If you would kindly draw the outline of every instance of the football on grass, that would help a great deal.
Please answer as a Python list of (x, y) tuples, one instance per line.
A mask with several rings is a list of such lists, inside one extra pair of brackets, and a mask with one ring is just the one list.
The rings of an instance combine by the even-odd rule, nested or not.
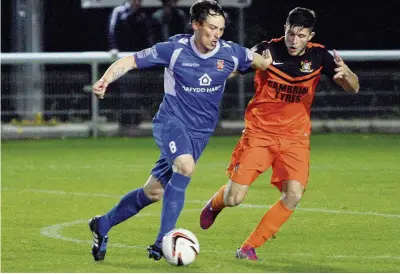
[(175, 229), (166, 234), (163, 238), (162, 244), (162, 248), (163, 254), (167, 262), (173, 265), (182, 266), (191, 264), (196, 258), (199, 253), (200, 249), (199, 243), (197, 237), (190, 230), (179, 228), (181, 229)]

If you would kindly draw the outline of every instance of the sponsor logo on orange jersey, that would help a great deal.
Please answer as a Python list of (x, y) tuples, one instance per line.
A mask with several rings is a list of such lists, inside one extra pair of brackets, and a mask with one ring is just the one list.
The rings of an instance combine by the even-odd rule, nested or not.
[(301, 99), (304, 95), (308, 93), (309, 89), (308, 87), (302, 86), (291, 85), (280, 83), (274, 81), (268, 80), (267, 84), (269, 88), (273, 89), (275, 92), (275, 99), (291, 103), (299, 103)]

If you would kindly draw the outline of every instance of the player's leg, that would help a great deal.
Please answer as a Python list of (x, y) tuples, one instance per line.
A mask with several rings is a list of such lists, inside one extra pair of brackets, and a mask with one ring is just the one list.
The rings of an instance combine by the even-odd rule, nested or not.
[(280, 201), (282, 201), (283, 206), (284, 206), (288, 209), (293, 211), (301, 200), (303, 196), (305, 189), (305, 185), (307, 184), (304, 184), (296, 180), (286, 180), (282, 182), (282, 196)]
[(207, 229), (212, 226), (216, 218), (222, 210), (226, 207), (233, 207), (240, 204), (244, 199), (247, 193), (248, 185), (243, 185), (236, 183), (230, 179), (229, 179), (227, 184), (221, 187), (221, 189), (215, 193), (212, 197), (203, 208), (200, 215), (200, 225), (202, 229)]
[[(173, 164), (173, 173), (168, 183), (165, 188), (161, 218), (160, 229), (155, 242), (151, 249), (161, 249), (162, 239), (166, 233), (175, 228), (177, 220), (183, 208), (185, 199), (185, 192), (195, 168), (195, 163), (203, 150), (207, 142), (204, 140), (191, 139), (187, 133), (186, 129), (183, 124), (178, 121), (171, 121), (171, 120), (164, 124), (162, 131), (161, 138), (157, 138), (156, 141), (162, 151), (166, 154), (168, 158)], [(150, 250), (148, 255), (158, 261), (161, 257), (159, 256), (152, 256), (152, 251)]]
[(258, 139), (252, 138), (242, 137), (233, 151), (230, 164), (228, 168), (228, 173), (230, 177), (228, 184), (223, 186), (210, 200), (202, 210), (200, 216), (200, 226), (204, 229), (208, 229), (214, 222), (216, 218), (223, 208), (237, 206), (243, 201), (247, 193), (248, 188), (257, 177), (271, 166), (271, 164), (274, 158), (274, 149), (276, 145), (273, 140), (266, 140), (258, 141)]
[[(200, 214), (200, 227), (203, 229), (207, 229), (212, 226), (216, 218), (222, 210), (222, 209), (226, 207), (224, 200), (225, 192), (225, 188), (230, 184), (231, 180), (228, 180), (228, 184), (222, 186), (211, 198), (206, 204), (203, 208)], [(231, 155), (230, 163), (227, 172), (230, 177), (232, 172), (235, 168), (241, 157), (245, 149), (245, 138), (242, 136), (239, 140), (234, 149)]]
[(285, 222), (289, 219), (298, 203), (301, 199), (308, 180), (309, 156), (309, 149), (308, 142), (304, 141), (290, 141), (286, 142), (282, 142), (281, 152), (279, 154), (273, 164), (272, 182), (282, 193), (281, 197), (265, 214), (255, 229), (243, 243), (240, 249), (252, 248), (256, 248), (261, 246), (274, 235), (276, 234)]
[[(144, 187), (146, 193), (149, 192), (149, 197), (152, 195), (161, 196), (162, 197), (164, 193), (164, 189), (165, 189), (173, 174), (172, 165), (168, 159), (168, 157), (166, 154), (162, 153), (159, 160), (157, 162), (151, 173), (154, 177), (158, 178), (162, 186), (162, 194), (158, 188), (152, 188), (149, 184), (149, 187)], [(161, 259), (163, 255), (162, 252), (161, 247), (157, 246), (153, 244), (147, 247), (148, 257), (157, 260)]]
[(169, 182), (168, 183), (165, 188), (162, 209), (159, 233), (153, 245), (149, 246), (148, 249), (149, 258), (153, 258), (154, 260), (158, 260), (162, 258), (162, 252), (161, 247), (163, 236), (173, 229), (174, 229), (179, 216), (183, 208), (185, 199), (185, 192), (191, 178), (191, 175), (194, 169), (194, 160), (191, 154), (185, 154), (177, 157), (174, 161), (173, 169), (174, 171)]
[(152, 175), (151, 175), (144, 186), (134, 190), (124, 195), (117, 205), (104, 215), (93, 217), (89, 222), (89, 227), (92, 232), (93, 236), (92, 255), (96, 261), (104, 260), (108, 241), (108, 231), (114, 226), (124, 221), (137, 214), (142, 209), (148, 205), (161, 199), (163, 194), (163, 188), (159, 180), (158, 180)]
[(160, 182), (151, 174), (144, 186), (136, 189), (124, 195), (118, 204), (108, 212), (104, 215), (100, 217), (99, 226), (100, 224), (100, 233), (104, 235), (114, 226), (122, 222), (135, 215), (142, 209), (152, 203), (158, 201), (162, 198), (163, 192), (163, 188)]
[[(282, 182), (282, 186), (287, 190), (288, 196), (283, 191), (282, 194), (281, 199), (276, 202), (265, 214), (257, 226), (244, 242), (239, 250), (237, 250), (236, 257), (241, 259), (245, 258), (242, 254), (247, 252), (251, 249), (255, 254), (254, 249), (263, 245), (264, 243), (275, 235), (286, 221), (289, 219), (293, 212), (296, 204), (297, 204), (301, 196), (299, 193), (303, 191), (303, 187), (298, 181), (294, 180), (286, 180)], [(250, 257), (245, 259), (251, 259)], [(291, 207), (288, 206), (289, 203)]]

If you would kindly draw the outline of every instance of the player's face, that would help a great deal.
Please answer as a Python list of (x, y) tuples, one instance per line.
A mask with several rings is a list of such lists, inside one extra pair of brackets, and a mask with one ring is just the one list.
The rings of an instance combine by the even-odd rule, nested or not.
[(285, 28), (285, 42), (288, 52), (291, 56), (299, 56), (304, 54), (306, 47), (307, 42), (311, 40), (315, 33), (311, 31), (311, 29), (310, 28), (306, 28), (295, 26), (286, 25)]
[(225, 26), (225, 20), (223, 16), (217, 15), (212, 16), (208, 16), (207, 19), (200, 24), (199, 22), (194, 22), (193, 27), (195, 35), (195, 42), (197, 47), (200, 52), (205, 53), (212, 51), (216, 46), (218, 41), (224, 32)]

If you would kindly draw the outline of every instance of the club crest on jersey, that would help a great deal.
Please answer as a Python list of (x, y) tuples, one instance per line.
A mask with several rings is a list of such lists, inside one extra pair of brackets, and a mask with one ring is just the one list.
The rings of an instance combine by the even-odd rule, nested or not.
[(301, 64), (300, 71), (303, 72), (309, 73), (313, 71), (312, 66), (312, 62), (307, 60), (303, 60), (305, 61), (301, 61)]
[(217, 70), (219, 71), (223, 71), (224, 67), (224, 60), (218, 59), (217, 62)]

